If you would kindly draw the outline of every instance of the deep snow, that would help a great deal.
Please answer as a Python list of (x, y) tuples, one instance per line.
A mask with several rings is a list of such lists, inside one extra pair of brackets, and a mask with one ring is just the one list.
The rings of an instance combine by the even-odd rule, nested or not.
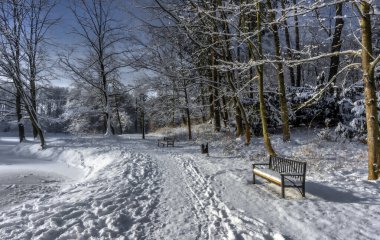
[[(194, 131), (198, 141), (184, 141), (183, 130), (174, 132), (179, 140), (174, 148), (163, 148), (156, 145), (159, 134), (149, 136), (143, 141), (139, 135), (126, 135), (108, 138), (97, 136), (84, 137), (62, 136), (48, 137), (48, 149), (40, 150), (37, 142), (30, 141), (18, 145), (15, 137), (0, 137), (0, 239), (376, 239), (380, 223), (380, 186), (378, 182), (366, 180), (366, 146), (359, 143), (348, 143), (328, 142), (318, 139), (313, 130), (293, 131), (292, 141), (284, 144), (277, 135), (272, 137), (274, 147), (280, 155), (307, 161), (308, 168), (305, 200), (295, 189), (286, 190), (287, 200), (280, 199), (280, 188), (258, 178), (258, 184), (252, 185), (251, 162), (263, 159), (265, 152), (260, 139), (254, 138), (252, 144), (246, 148), (243, 141), (226, 134), (205, 133), (206, 129), (199, 128)], [(210, 157), (200, 154), (199, 144), (208, 141), (210, 145)]]

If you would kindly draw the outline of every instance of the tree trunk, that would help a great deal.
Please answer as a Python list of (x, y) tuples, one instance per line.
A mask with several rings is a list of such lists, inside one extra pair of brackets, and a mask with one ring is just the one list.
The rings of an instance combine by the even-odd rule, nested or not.
[[(14, 34), (13, 38), (14, 56), (13, 55), (14, 65), (13, 82), (16, 89), (17, 93), (24, 104), (25, 109), (28, 114), (33, 127), (37, 129), (37, 134), (39, 135), (40, 139), (41, 148), (44, 149), (45, 147), (45, 143), (44, 136), (38, 121), (37, 113), (34, 109), (32, 104), (29, 98), (26, 94), (24, 90), (23, 81), (21, 77), (20, 54), (20, 46), (21, 28), (22, 20), (20, 15), (21, 13), (20, 6), (14, 1), (13, 10), (13, 34)], [(22, 136), (24, 131), (23, 126), (19, 121), (20, 139)], [(18, 115), (18, 119), (21, 116), (21, 115)], [(17, 104), (20, 106), (22, 104)], [(21, 109), (17, 111), (21, 111)]]
[[(275, 51), (276, 57), (279, 61), (277, 65), (278, 82), (279, 88), (279, 96), (281, 112), (281, 116), (283, 124), (283, 141), (287, 141), (290, 140), (290, 133), (288, 117), (288, 112), (286, 96), (285, 84), (284, 79), (283, 64), (280, 62), (282, 58), (281, 54), (280, 45), (280, 40), (279, 36), (277, 23), (275, 23), (275, 13), (272, 11), (268, 14), (270, 14), (270, 20), (272, 23), (272, 30), (274, 39)], [(267, 5), (269, 10), (272, 10), (273, 10), (272, 5), (270, 0), (267, 0)]]
[[(30, 77), (29, 81), (30, 87), (30, 93), (32, 106), (31, 106), (36, 113), (37, 111), (37, 102), (36, 98), (37, 94), (36, 89), (36, 62), (35, 55), (37, 51), (37, 42), (38, 40), (34, 38), (34, 36), (37, 32), (36, 33), (37, 30), (35, 24), (36, 19), (34, 17), (34, 12), (32, 12), (32, 16), (30, 20), (31, 21), (29, 41), (30, 41), (30, 45), (28, 50), (29, 66), (29, 71)], [(33, 127), (33, 137), (36, 138), (38, 134), (38, 130), (34, 125)]]
[(187, 122), (188, 132), (188, 139), (191, 140), (192, 140), (192, 134), (191, 123), (191, 119), (189, 105), (188, 93), (187, 92), (186, 84), (184, 82), (184, 91), (186, 107), (185, 111), (186, 111)]
[(236, 129), (236, 136), (239, 137), (243, 135), (243, 126), (242, 122), (241, 111), (239, 106), (235, 98), (234, 102), (235, 108), (235, 113)]
[(45, 141), (43, 132), (41, 128), (38, 124), (37, 122), (33, 121), (32, 122), (33, 127), (37, 130), (37, 135), (39, 136), (40, 140), (41, 147), (43, 150), (46, 146), (45, 145)]
[(205, 123), (207, 121), (206, 114), (207, 108), (204, 106), (206, 106), (205, 95), (205, 86), (204, 88), (203, 83), (202, 81), (200, 85), (201, 91), (201, 96), (199, 97), (201, 97), (200, 101), (201, 99), (201, 103), (202, 109), (201, 107), (202, 119), (202, 123)]
[[(214, 106), (214, 94), (212, 86), (209, 86), (208, 90), (209, 92), (209, 120), (214, 119), (214, 113), (215, 115)], [(211, 73), (211, 70), (210, 71)], [(212, 80), (212, 77), (211, 78)]]
[[(267, 116), (266, 111), (264, 95), (264, 85), (263, 83), (264, 79), (263, 73), (264, 67), (262, 64), (256, 67), (257, 71), (259, 83), (259, 94), (260, 110), (260, 114), (262, 125), (263, 134), (264, 140), (264, 144), (268, 152), (271, 156), (276, 156), (276, 154), (271, 144), (269, 135), (268, 130), (266, 116)], [(263, 59), (262, 50), (262, 43), (261, 22), (261, 4), (259, 1), (256, 5), (257, 25), (257, 35), (259, 59)]]
[[(237, 134), (238, 136), (242, 135), (242, 124), (241, 120), (244, 120), (245, 126), (245, 144), (249, 146), (251, 139), (251, 130), (249, 121), (243, 106), (238, 96), (238, 92), (236, 88), (238, 81), (235, 79), (234, 83), (232, 80), (233, 78), (232, 72), (228, 72), (227, 78), (228, 84), (229, 84), (234, 95), (233, 99), (236, 106), (236, 113), (235, 117), (237, 126)], [(226, 52), (225, 57), (227, 61), (233, 62), (233, 58), (230, 51), (231, 47), (230, 45), (231, 39), (229, 39), (227, 35), (231, 32), (227, 23), (227, 18), (224, 13), (222, 9), (222, 1), (218, 0), (218, 4), (221, 8), (221, 15), (224, 20), (223, 27), (223, 32), (228, 33), (223, 35), (225, 40), (226, 46)], [(239, 22), (240, 25), (245, 25), (245, 21), (242, 17)]]
[(223, 95), (222, 98), (223, 110), (223, 114), (222, 112), (224, 127), (227, 128), (228, 126), (228, 120), (229, 116), (228, 118), (227, 102), (225, 95)]
[[(292, 60), (293, 58), (292, 52), (291, 49), (291, 44), (289, 30), (286, 18), (285, 8), (286, 8), (285, 4), (285, 0), (281, 0), (282, 14), (282, 18), (284, 19), (283, 26), (284, 24), (285, 37), (287, 49), (286, 51), (286, 55), (288, 60)], [(295, 86), (295, 81), (294, 68), (290, 66), (288, 67), (289, 71), (290, 78), (291, 84), (291, 86)]]
[[(30, 80), (30, 89), (31, 99), (32, 107), (35, 112), (37, 112), (37, 108), (36, 91), (36, 85), (35, 81), (36, 77), (35, 74), (35, 70), (33, 69), (31, 69), (30, 75), (31, 73)], [(33, 137), (36, 138), (38, 134), (38, 130), (34, 125), (33, 127)], [(32, 68), (34, 68), (33, 66)]]
[(216, 132), (220, 132), (221, 128), (220, 109), (219, 90), (218, 77), (218, 73), (216, 67), (216, 58), (214, 50), (211, 50), (211, 74), (213, 86), (213, 99), (212, 103), (213, 107), (213, 113), (214, 129)]
[[(336, 7), (335, 29), (333, 36), (331, 47), (331, 53), (338, 52), (340, 52), (342, 44), (341, 35), (343, 29), (344, 23), (343, 17), (342, 14), (343, 7), (343, 3), (338, 3), (337, 2)], [(328, 80), (329, 82), (338, 72), (338, 71), (340, 60), (339, 55), (332, 55), (330, 59), (330, 68)], [(334, 81), (335, 83), (336, 81), (336, 77)]]
[(123, 134), (122, 125), (119, 111), (117, 105), (116, 108), (116, 112), (119, 125), (119, 130), (120, 134)]
[(21, 96), (19, 91), (17, 89), (16, 91), (16, 113), (18, 125), (19, 137), (19, 141), (20, 143), (24, 141), (25, 139), (25, 131), (23, 123), (21, 122), (22, 118), (21, 105)]
[(99, 58), (100, 66), (100, 76), (102, 80), (103, 88), (103, 92), (105, 104), (106, 118), (105, 117), (106, 125), (106, 129), (105, 136), (110, 136), (114, 134), (114, 131), (112, 131), (111, 118), (111, 113), (112, 115), (110, 103), (110, 98), (108, 94), (108, 83), (107, 78), (105, 74), (105, 67), (102, 61), (103, 61), (103, 58), (101, 52), (100, 55), (101, 57)]
[[(297, 52), (296, 55), (297, 60), (301, 59), (300, 58), (300, 36), (299, 29), (298, 14), (296, 4), (297, 6), (297, 0), (293, 0), (294, 6), (294, 11), (295, 37), (295, 48)], [(301, 85), (301, 66), (299, 63), (296, 68), (296, 72), (297, 76), (296, 81), (296, 87), (300, 87)]]
[(368, 155), (368, 180), (374, 180), (378, 179), (378, 172), (376, 166), (379, 162), (379, 135), (378, 115), (377, 106), (377, 99), (375, 89), (375, 85), (374, 72), (371, 66), (371, 61), (373, 61), (372, 52), (373, 51), (372, 44), (372, 40), (370, 8), (370, 4), (362, 0), (361, 5), (362, 16), (360, 20), (360, 24), (362, 35), (362, 61), (363, 75), (365, 86), (365, 105), (366, 113), (367, 133)]
[[(216, 67), (217, 63), (216, 58), (217, 58), (216, 54), (217, 54), (214, 49), (211, 49), (211, 72), (214, 91), (213, 95), (214, 115), (213, 114), (214, 120), (214, 129), (216, 132), (220, 132), (221, 128), (221, 119), (220, 115), (221, 111), (220, 107), (219, 90), (219, 75)], [(218, 42), (217, 41), (217, 36), (213, 33), (211, 40), (213, 45)], [(214, 17), (216, 17), (216, 11), (217, 5), (216, 0), (214, 4), (213, 2)], [(218, 29), (216, 24), (214, 20), (213, 25), (214, 32), (218, 32)]]
[(217, 71), (214, 67), (213, 73), (214, 77), (213, 82), (214, 80), (214, 102), (213, 100), (214, 108), (214, 129), (216, 132), (220, 132), (221, 128), (221, 119), (220, 115), (221, 111), (220, 107), (219, 90), (218, 78), (217, 73)]

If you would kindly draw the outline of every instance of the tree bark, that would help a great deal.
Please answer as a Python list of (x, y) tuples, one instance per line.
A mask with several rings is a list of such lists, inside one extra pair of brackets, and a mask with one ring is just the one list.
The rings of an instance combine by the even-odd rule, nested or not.
[[(297, 5), (297, 0), (293, 0), (294, 7), (294, 11), (295, 37), (295, 48), (297, 52), (296, 54), (296, 58), (299, 59), (300, 59), (300, 37), (299, 26), (298, 17), (298, 13), (296, 5)], [(300, 88), (301, 84), (301, 66), (299, 63), (296, 68), (296, 72), (297, 76), (296, 77), (296, 82), (295, 86)]]
[[(335, 7), (336, 7), (335, 29), (334, 32), (331, 47), (331, 53), (338, 52), (340, 52), (342, 44), (341, 35), (344, 26), (343, 13), (342, 15), (343, 7), (343, 3), (337, 3)], [(329, 82), (338, 72), (339, 65), (340, 63), (340, 59), (339, 55), (332, 55), (330, 59), (330, 68), (328, 80)], [(334, 81), (335, 83), (336, 81), (336, 77)]]
[[(263, 134), (264, 140), (264, 144), (268, 152), (271, 156), (276, 156), (276, 154), (271, 144), (271, 143), (268, 131), (267, 122), (266, 115), (267, 117), (266, 111), (264, 95), (264, 83), (263, 85), (264, 79), (263, 72), (264, 68), (263, 64), (256, 66), (258, 76), (259, 84), (259, 94), (260, 110), (260, 114), (262, 125)], [(259, 1), (256, 5), (257, 28), (257, 36), (259, 59), (263, 59), (262, 50), (262, 43), (261, 22), (261, 4)]]
[[(36, 89), (36, 78), (35, 69), (33, 69), (35, 65), (34, 63), (34, 65), (30, 70), (30, 89), (31, 99), (32, 107), (35, 112), (37, 112), (37, 105), (36, 94), (37, 96)], [(33, 136), (35, 139), (38, 135), (38, 130), (37, 128), (33, 126)]]
[(289, 141), (290, 139), (290, 133), (288, 116), (288, 112), (286, 94), (284, 76), (284, 72), (283, 65), (281, 62), (282, 57), (281, 55), (280, 44), (280, 40), (278, 30), (278, 26), (276, 22), (275, 21), (275, 14), (273, 11), (272, 5), (270, 0), (267, 0), (267, 5), (270, 12), (269, 14), (273, 34), (275, 49), (276, 59), (280, 61), (277, 64), (277, 70), (279, 90), (279, 99), (281, 112), (281, 116), (283, 124), (283, 141)]
[(207, 111), (205, 105), (206, 107), (205, 94), (205, 88), (203, 84), (203, 80), (200, 85), (201, 91), (201, 95), (200, 97), (202, 109), (201, 108), (202, 118), (202, 123), (205, 123), (207, 121), (206, 114), (205, 112)]
[[(189, 106), (189, 102), (187, 90), (186, 86), (186, 82), (185, 84), (184, 82), (184, 90), (185, 100), (186, 108), (185, 110), (187, 119), (186, 123), (187, 121), (188, 133), (188, 139), (191, 140), (192, 140), (192, 133), (191, 122), (191, 118)], [(185, 80), (183, 81), (185, 82)]]
[[(249, 145), (251, 141), (251, 130), (250, 123), (247, 116), (244, 108), (239, 98), (237, 88), (238, 80), (233, 81), (233, 74), (229, 70), (227, 77), (228, 84), (229, 84), (234, 95), (233, 99), (236, 106), (236, 113), (235, 117), (237, 126), (237, 136), (242, 135), (242, 119), (245, 124), (245, 145)], [(223, 32), (228, 33), (224, 34), (224, 38), (226, 46), (226, 48), (224, 56), (227, 61), (233, 62), (233, 58), (230, 51), (231, 47), (230, 45), (231, 39), (229, 39), (227, 35), (231, 33), (229, 27), (227, 23), (227, 18), (223, 10), (219, 10), (223, 19)], [(239, 23), (242, 26), (246, 24), (243, 18), (240, 18)], [(222, 8), (222, 1), (218, 0), (218, 5)]]
[[(282, 14), (284, 28), (286, 44), (287, 48), (286, 51), (286, 55), (288, 60), (292, 60), (293, 59), (293, 55), (291, 49), (291, 44), (289, 30), (288, 24), (286, 18), (285, 7), (286, 9), (285, 0), (281, 0)], [(290, 66), (287, 68), (289, 69), (289, 73), (291, 84), (291, 86), (295, 86), (295, 79), (294, 68)]]
[(19, 91), (17, 89), (16, 91), (16, 113), (18, 125), (19, 139), (19, 141), (20, 143), (24, 141), (25, 139), (25, 129), (23, 123), (21, 122), (22, 118), (21, 105), (21, 96)]
[(227, 105), (227, 101), (225, 96), (223, 93), (221, 103), (222, 104), (221, 109), (222, 107), (221, 111), (222, 109), (221, 116), (222, 114), (223, 124), (226, 129), (228, 126), (228, 116)]
[[(39, 124), (38, 120), (37, 113), (34, 109), (32, 104), (24, 89), (23, 82), (21, 75), (20, 55), (21, 41), (22, 24), (23, 22), (21, 14), (22, 10), (18, 2), (13, 2), (13, 38), (10, 42), (14, 52), (12, 58), (13, 62), (14, 72), (11, 73), (13, 82), (16, 89), (17, 93), (24, 104), (25, 109), (28, 114), (33, 127), (37, 129), (37, 134), (39, 135), (40, 139), (41, 148), (43, 149), (46, 147), (43, 132)], [(20, 133), (19, 134), (21, 140), (24, 130), (24, 126), (19, 122), (19, 129)], [(18, 114), (18, 118), (23, 116), (19, 115)], [(20, 106), (22, 104), (17, 104)]]
[[(214, 49), (211, 49), (211, 71), (213, 86), (213, 97), (214, 113), (213, 118), (214, 116), (214, 129), (216, 132), (220, 132), (221, 128), (221, 119), (220, 114), (221, 108), (220, 110), (219, 89), (219, 77), (218, 72), (216, 67), (217, 63), (216, 58), (217, 58), (216, 54), (217, 54)], [(215, 34), (212, 34), (211, 40), (213, 45), (217, 42), (217, 38)], [(213, 25), (214, 32), (218, 32), (217, 26), (214, 20)], [(213, 8), (214, 12), (214, 16), (216, 17), (216, 8), (217, 6), (216, 1)]]
[[(27, 57), (28, 55), (29, 65), (29, 72), (30, 76), (29, 77), (30, 93), (32, 106), (33, 110), (37, 112), (37, 104), (36, 95), (37, 97), (36, 88), (36, 60), (37, 46), (38, 40), (36, 35), (38, 30), (36, 25), (38, 24), (37, 21), (35, 14), (36, 14), (35, 9), (34, 2), (32, 2), (31, 14), (30, 21), (30, 27), (28, 52)], [(33, 124), (33, 137), (36, 138), (38, 134), (38, 130)]]
[[(221, 109), (220, 109), (219, 90), (218, 75), (216, 67), (214, 66), (212, 71), (214, 88), (214, 92), (213, 97), (214, 97), (213, 101), (214, 109), (214, 129), (216, 132), (220, 132), (221, 128), (221, 120), (220, 113)], [(214, 60), (215, 62), (215, 59)]]
[(379, 126), (378, 122), (377, 99), (375, 89), (375, 81), (373, 68), (371, 67), (371, 63), (373, 60), (372, 54), (373, 50), (372, 45), (372, 40), (370, 8), (370, 4), (364, 1), (361, 1), (361, 15), (360, 24), (362, 35), (361, 44), (362, 42), (362, 61), (363, 75), (365, 86), (365, 105), (366, 113), (367, 133), (368, 155), (368, 180), (374, 180), (378, 179), (378, 172), (376, 166), (378, 166), (380, 160), (379, 157), (380, 148), (379, 143)]

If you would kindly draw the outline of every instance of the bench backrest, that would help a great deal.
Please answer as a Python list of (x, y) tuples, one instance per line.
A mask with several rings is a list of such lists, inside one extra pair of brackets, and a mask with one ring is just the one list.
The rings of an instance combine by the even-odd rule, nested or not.
[(175, 141), (175, 138), (173, 137), (164, 137), (164, 141), (173, 142)]
[(269, 160), (269, 168), (280, 173), (292, 173), (303, 174), (303, 177), (294, 177), (297, 179), (302, 180), (306, 173), (306, 162), (302, 162), (293, 160), (287, 159), (280, 157), (271, 156)]

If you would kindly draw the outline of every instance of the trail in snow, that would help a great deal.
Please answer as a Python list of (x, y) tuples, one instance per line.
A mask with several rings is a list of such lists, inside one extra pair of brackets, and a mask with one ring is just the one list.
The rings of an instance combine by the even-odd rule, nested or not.
[[(279, 233), (268, 228), (262, 220), (250, 218), (238, 210), (231, 210), (223, 201), (214, 189), (210, 180), (198, 168), (191, 154), (186, 154), (189, 150), (181, 146), (173, 148), (152, 148), (148, 145), (144, 146), (139, 145), (142, 151), (146, 152), (154, 156), (163, 175), (162, 192), (158, 206), (155, 212), (160, 224), (150, 239), (284, 239)], [(193, 148), (190, 152), (194, 152)]]
[[(182, 163), (183, 173), (186, 184), (193, 196), (193, 203), (198, 212), (204, 215), (205, 217), (204, 227), (207, 227), (207, 234), (204, 234), (203, 239), (271, 239), (276, 237), (281, 240), (280, 234), (274, 233), (266, 227), (263, 221), (253, 219), (243, 215), (238, 211), (230, 209), (218, 195), (223, 195), (223, 191), (219, 192), (219, 194), (215, 191), (209, 177), (206, 178), (196, 165), (195, 161), (190, 155), (178, 154), (173, 158)], [(225, 194), (229, 194), (226, 191)]]
[(182, 153), (183, 148), (157, 148), (155, 139), (142, 141), (133, 136), (123, 138), (99, 139), (69, 139), (50, 142), (49, 149), (37, 152), (34, 147), (20, 146), (15, 149), (23, 156), (32, 156), (44, 161), (52, 157), (71, 166), (82, 168), (83, 178), (63, 188), (43, 192), (32, 199), (25, 199), (23, 204), (3, 209), (0, 213), (0, 239), (7, 239), (253, 239), (283, 239), (281, 235), (269, 229), (263, 221), (245, 216), (242, 212), (230, 209), (221, 199), (213, 188), (210, 182), (197, 167), (193, 159)]
[[(0, 138), (0, 188), (0, 239), (229, 239), (375, 239), (380, 220), (379, 201), (379, 182), (366, 181), (361, 175), (365, 168), (360, 160), (364, 151), (357, 152), (351, 145), (334, 145), (336, 160), (325, 159), (318, 155), (323, 160), (308, 160), (307, 189), (306, 199), (302, 199), (296, 191), (287, 190), (287, 200), (281, 199), (278, 187), (260, 180), (255, 186), (251, 184), (250, 159), (239, 156), (241, 149), (230, 143), (226, 153), (222, 152), (224, 141), (211, 143), (210, 158), (200, 154), (198, 146), (190, 142), (178, 142), (174, 148), (156, 147), (156, 138), (150, 137), (143, 141), (140, 136), (128, 135), (114, 138), (92, 137), (82, 138), (50, 139), (49, 148), (41, 151), (35, 143), (18, 144)], [(331, 155), (331, 143), (308, 142), (304, 145), (297, 142), (281, 145), (281, 151), (287, 155), (314, 156), (326, 148), (326, 152)], [(255, 157), (262, 151), (257, 140), (252, 148), (247, 148), (249, 155)], [(282, 144), (280, 137), (274, 144)]]

